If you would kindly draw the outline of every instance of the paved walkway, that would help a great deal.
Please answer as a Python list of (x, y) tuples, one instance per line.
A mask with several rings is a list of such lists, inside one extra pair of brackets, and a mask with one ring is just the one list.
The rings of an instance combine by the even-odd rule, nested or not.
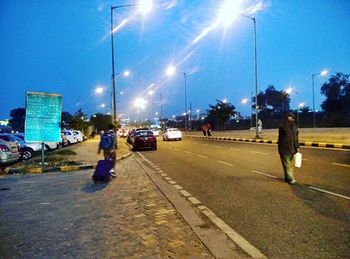
[(118, 176), (108, 184), (93, 184), (91, 180), (92, 170), (86, 170), (68, 173), (52, 173), (37, 175), (15, 176), (0, 176), (0, 257), (5, 258), (60, 258), (64, 257), (73, 258), (198, 258), (213, 258), (211, 254), (180, 216), (170, 203), (150, 180), (134, 160), (132, 156), (118, 164)]

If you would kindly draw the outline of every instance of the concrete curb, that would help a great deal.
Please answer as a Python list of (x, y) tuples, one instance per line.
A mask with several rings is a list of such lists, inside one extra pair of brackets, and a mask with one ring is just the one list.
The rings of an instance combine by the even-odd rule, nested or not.
[[(247, 142), (262, 143), (273, 144), (277, 144), (277, 140), (273, 140), (255, 139), (234, 138), (228, 137), (210, 137), (191, 135), (185, 135), (185, 137), (194, 138), (212, 139), (219, 140), (227, 140), (232, 141)], [(334, 143), (314, 142), (302, 141), (298, 143), (300, 146), (321, 147), (325, 148), (346, 149), (350, 149), (350, 145), (343, 144), (339, 143)]]
[[(48, 168), (37, 167), (29, 168), (25, 170), (27, 172), (30, 174), (39, 174), (51, 172), (60, 172), (64, 173), (74, 171), (84, 170), (88, 169), (92, 169), (96, 168), (96, 164), (86, 164), (82, 165), (65, 166), (53, 167), (46, 167)], [(23, 172), (24, 168), (5, 168), (5, 174), (15, 174)], [(124, 155), (119, 158), (117, 158), (117, 162), (127, 158), (131, 156), (133, 154), (130, 152), (125, 155)]]
[(145, 162), (149, 164), (151, 168), (155, 173), (160, 175), (163, 180), (169, 184), (182, 196), (196, 209), (204, 216), (207, 218), (220, 230), (235, 244), (246, 253), (249, 257), (254, 258), (267, 258), (260, 250), (256, 248), (251, 244), (247, 240), (228, 225), (219, 217), (211, 210), (202, 204), (200, 200), (199, 200), (187, 191), (165, 173), (164, 171), (154, 164), (139, 152), (138, 154)]

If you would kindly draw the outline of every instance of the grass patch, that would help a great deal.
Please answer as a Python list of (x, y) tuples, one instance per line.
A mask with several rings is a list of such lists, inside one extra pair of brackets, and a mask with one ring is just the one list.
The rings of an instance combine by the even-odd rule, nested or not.
[[(71, 157), (76, 155), (76, 152), (72, 150), (68, 149), (59, 149), (61, 150), (57, 150), (50, 152), (45, 152), (44, 163), (44, 167), (53, 167), (71, 165), (76, 165), (80, 164), (80, 163), (73, 161)], [(32, 159), (25, 161), (20, 161), (10, 167), (14, 168), (24, 168), (24, 172), (26, 168), (42, 167), (41, 166), (41, 155), (42, 154), (38, 153)]]

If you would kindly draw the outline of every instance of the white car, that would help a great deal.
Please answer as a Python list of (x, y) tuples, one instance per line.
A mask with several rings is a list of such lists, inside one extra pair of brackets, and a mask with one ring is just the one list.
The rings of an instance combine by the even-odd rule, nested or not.
[(1, 139), (0, 140), (0, 164), (5, 164), (15, 162), (19, 159), (20, 156), (18, 144), (15, 142), (9, 141), (5, 141)]
[(66, 136), (69, 146), (71, 144), (78, 143), (78, 141), (75, 134), (74, 135), (73, 131), (69, 130), (65, 130), (61, 132)]
[(82, 142), (84, 140), (83, 135), (83, 133), (79, 130), (73, 130), (73, 133), (78, 142)]
[(182, 133), (179, 129), (175, 128), (168, 128), (163, 134), (163, 140), (181, 140), (182, 138)]
[(160, 135), (160, 129), (158, 128), (151, 128), (151, 132), (152, 131), (154, 136), (156, 136), (156, 137)]

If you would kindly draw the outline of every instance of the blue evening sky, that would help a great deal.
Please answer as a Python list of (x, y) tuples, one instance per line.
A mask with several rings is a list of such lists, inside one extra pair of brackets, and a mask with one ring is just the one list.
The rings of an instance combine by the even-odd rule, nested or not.
[[(188, 109), (192, 104), (192, 110), (205, 110), (218, 99), (226, 99), (236, 106), (236, 110), (246, 115), (250, 114), (249, 105), (240, 103), (243, 98), (249, 98), (254, 90), (253, 21), (238, 15), (228, 28), (220, 24), (210, 29), (202, 38), (196, 38), (216, 21), (218, 10), (224, 1), (218, 0), (154, 0), (154, 9), (146, 16), (141, 16), (133, 6), (114, 10), (114, 23), (117, 27), (125, 18), (130, 20), (114, 33), (116, 73), (120, 74), (127, 68), (132, 74), (128, 77), (117, 76), (117, 111), (133, 118), (139, 116), (132, 102), (139, 97), (147, 99), (147, 105), (141, 116), (150, 118), (153, 110), (160, 111), (160, 92), (162, 96), (163, 115), (167, 117), (184, 113), (184, 79), (182, 74), (178, 73), (171, 77), (165, 76), (165, 70), (171, 64), (177, 66), (178, 72), (187, 72), (187, 91)], [(9, 118), (10, 110), (25, 106), (25, 91), (36, 91), (63, 94), (63, 110), (73, 114), (80, 108), (89, 116), (97, 112), (108, 113), (111, 106), (111, 68), (110, 5), (135, 4), (137, 0), (119, 1), (87, 0), (0, 0), (0, 74), (1, 78), (0, 119)], [(256, 17), (257, 23), (258, 90), (263, 92), (270, 84), (280, 91), (292, 85), (295, 91), (291, 95), (291, 105), (294, 109), (301, 101), (312, 108), (312, 88), (311, 75), (328, 68), (331, 76), (337, 72), (350, 73), (350, 0), (272, 0), (266, 1), (248, 0), (242, 1), (241, 12)], [(319, 108), (321, 102), (320, 87), (328, 77), (315, 77), (316, 106)], [(108, 89), (103, 94), (98, 95), (93, 91), (98, 85)], [(152, 96), (148, 93), (152, 88), (154, 92)]]

